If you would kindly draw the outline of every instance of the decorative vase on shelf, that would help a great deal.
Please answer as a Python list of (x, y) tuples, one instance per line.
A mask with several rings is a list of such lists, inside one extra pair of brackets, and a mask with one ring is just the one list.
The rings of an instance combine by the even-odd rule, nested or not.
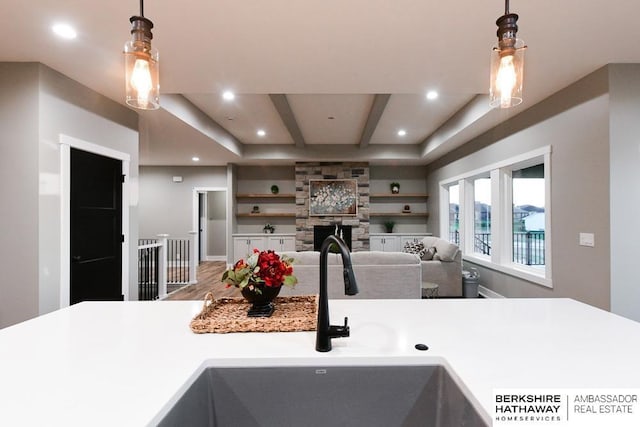
[[(247, 313), (249, 317), (267, 317), (271, 316), (275, 308), (272, 301), (280, 292), (282, 286), (275, 287), (267, 286), (262, 284), (258, 285), (249, 285), (242, 288), (241, 291), (242, 296), (252, 305)], [(260, 293), (256, 292), (257, 289)]]
[(400, 189), (400, 184), (396, 182), (394, 182), (390, 184), (390, 187), (392, 194), (398, 194)]
[(272, 185), (271, 188), (271, 193), (275, 195), (279, 193), (279, 187), (276, 185)]
[(263, 232), (266, 234), (273, 234), (275, 230), (275, 227), (269, 223), (267, 223), (263, 228)]

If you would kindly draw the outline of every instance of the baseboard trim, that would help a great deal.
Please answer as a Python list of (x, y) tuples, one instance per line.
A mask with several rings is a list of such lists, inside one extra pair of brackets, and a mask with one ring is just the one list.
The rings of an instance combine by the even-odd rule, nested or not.
[(490, 289), (480, 285), (478, 288), (478, 293), (485, 298), (505, 298), (504, 296)]
[(224, 256), (211, 256), (207, 255), (206, 257), (206, 261), (226, 261), (227, 259), (226, 255)]

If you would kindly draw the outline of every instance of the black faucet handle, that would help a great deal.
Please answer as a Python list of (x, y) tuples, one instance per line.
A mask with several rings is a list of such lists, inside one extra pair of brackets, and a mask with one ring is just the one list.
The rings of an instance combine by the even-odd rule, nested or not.
[(348, 325), (348, 317), (344, 317), (344, 325), (340, 326), (332, 325), (329, 326), (329, 334), (328, 334), (330, 338), (347, 337), (349, 337), (350, 333), (350, 329)]

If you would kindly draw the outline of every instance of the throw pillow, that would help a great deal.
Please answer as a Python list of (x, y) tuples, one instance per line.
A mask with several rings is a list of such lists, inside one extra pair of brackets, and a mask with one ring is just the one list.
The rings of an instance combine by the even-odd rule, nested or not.
[(435, 244), (437, 254), (434, 258), (447, 262), (453, 262), (459, 251), (459, 246), (444, 240), (439, 239)]
[(422, 242), (418, 242), (416, 243), (412, 242), (408, 242), (404, 245), (403, 252), (408, 253), (416, 254), (422, 259), (427, 250)]
[(436, 252), (436, 248), (435, 247), (431, 247), (425, 250), (425, 254), (421, 257), (421, 259), (426, 261), (433, 260), (434, 256)]

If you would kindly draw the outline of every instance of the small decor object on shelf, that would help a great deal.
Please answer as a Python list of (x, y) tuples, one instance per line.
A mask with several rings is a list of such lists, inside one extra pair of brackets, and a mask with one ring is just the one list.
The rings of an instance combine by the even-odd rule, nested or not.
[(275, 195), (279, 193), (279, 187), (276, 185), (272, 185), (271, 188), (271, 193)]
[(260, 213), (260, 211), (259, 206), (255, 205), (255, 207), (254, 205), (251, 213), (254, 214)]
[(273, 234), (275, 230), (275, 226), (269, 223), (267, 223), (263, 228), (263, 232), (266, 234)]
[(398, 194), (400, 190), (400, 184), (396, 182), (392, 182), (390, 185), (390, 187), (392, 194)]
[(410, 205), (404, 205), (402, 212), (403, 213), (411, 213)]
[(390, 220), (388, 220), (383, 223), (383, 224), (387, 233), (392, 233), (395, 225), (395, 222)]
[(243, 296), (252, 305), (247, 313), (249, 317), (270, 317), (275, 308), (271, 301), (278, 295), (282, 286), (294, 287), (298, 279), (293, 275), (292, 258), (279, 255), (271, 250), (262, 251), (255, 249), (246, 259), (242, 259), (236, 262), (232, 268), (224, 272), (222, 279), (228, 288), (233, 286), (240, 289)]

